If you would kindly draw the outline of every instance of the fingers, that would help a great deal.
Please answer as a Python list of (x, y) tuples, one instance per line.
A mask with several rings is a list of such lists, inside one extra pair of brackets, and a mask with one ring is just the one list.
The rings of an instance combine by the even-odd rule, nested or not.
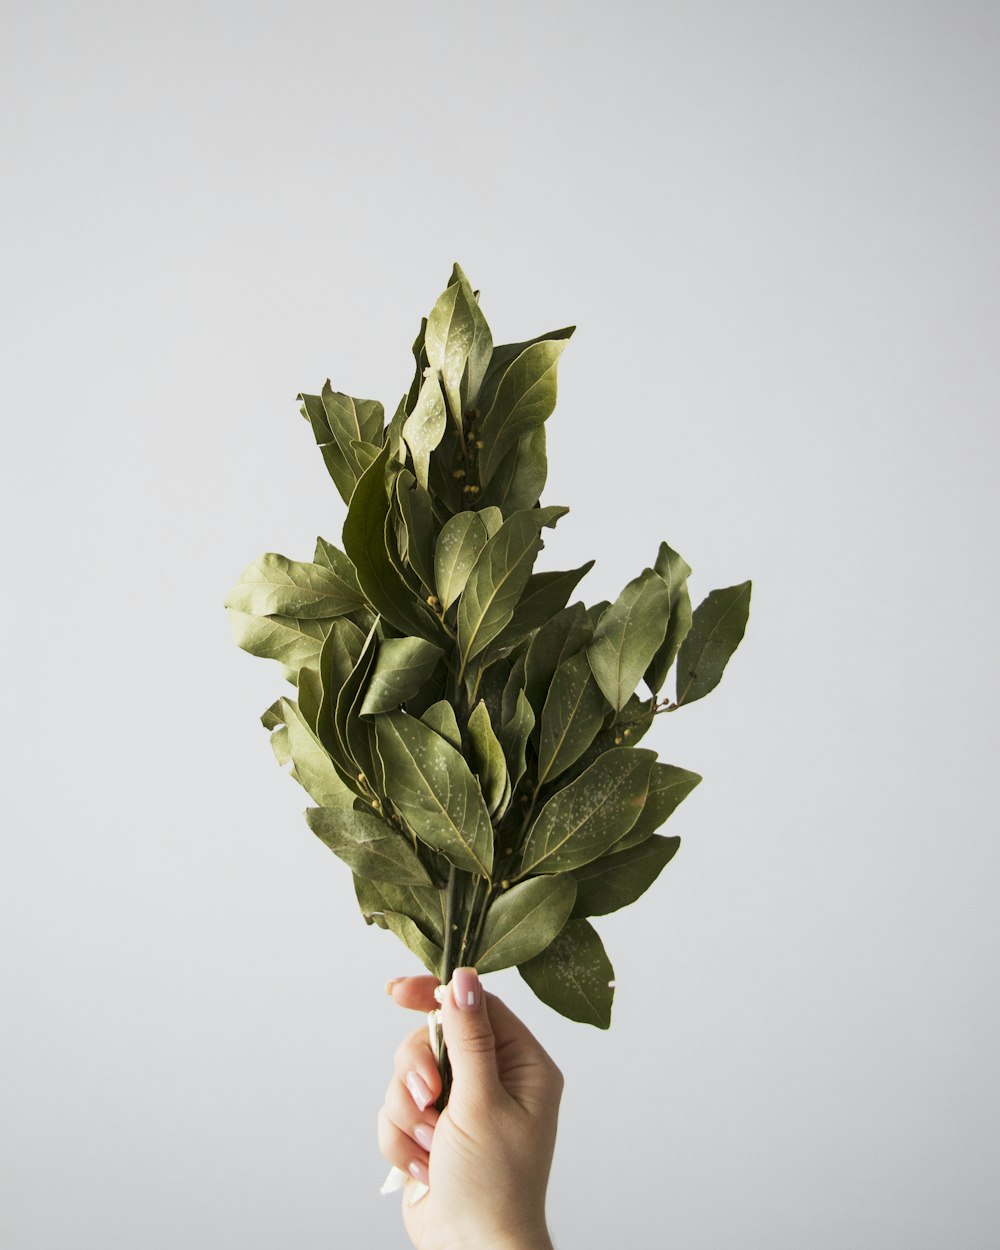
[(425, 1184), (429, 1184), (429, 1156), (428, 1151), (419, 1146), (412, 1138), (392, 1122), (387, 1108), (384, 1104), (378, 1114), (378, 1126), (377, 1131), (379, 1148), (384, 1157), (394, 1166)]
[(437, 978), (427, 975), (393, 978), (386, 983), (386, 990), (396, 1003), (407, 1008), (427, 1012), (439, 1006), (434, 996), (434, 988), (440, 984)]
[(458, 1109), (464, 1104), (481, 1106), (493, 1099), (501, 1090), (496, 1061), (496, 1040), (485, 995), (475, 969), (464, 967), (455, 970), (450, 984), (451, 992), (445, 994), (442, 1003), (442, 1024), (453, 1073), (453, 1081), (450, 1100)]
[(433, 1104), (440, 1090), (440, 1077), (428, 1042), (426, 1029), (418, 1029), (409, 1034), (398, 1047), (394, 1057), (394, 1073), (386, 1091), (384, 1103), (378, 1114), (378, 1141), (381, 1152), (392, 1164), (425, 1184), (429, 1183), (428, 1164), (433, 1134), (439, 1115)]
[(435, 1057), (430, 1048), (426, 1026), (410, 1033), (397, 1048), (394, 1057), (394, 1076), (408, 1090), (417, 1111), (425, 1111), (435, 1101), (441, 1090), (441, 1080)]

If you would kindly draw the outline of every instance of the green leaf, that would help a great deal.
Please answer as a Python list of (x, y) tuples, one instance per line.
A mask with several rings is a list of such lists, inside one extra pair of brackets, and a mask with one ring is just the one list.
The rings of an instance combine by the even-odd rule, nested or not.
[(228, 608), (258, 616), (280, 615), (303, 618), (328, 618), (345, 614), (365, 602), (355, 581), (353, 586), (338, 576), (333, 570), (316, 563), (297, 562), (277, 553), (265, 553), (245, 568), (238, 583), (229, 593), (225, 602)]
[(620, 711), (631, 696), (663, 640), (669, 612), (670, 593), (664, 582), (654, 570), (647, 568), (639, 576), (628, 583), (616, 601), (601, 616), (587, 653), (597, 683), (614, 709)]
[(384, 441), (390, 448), (390, 462), (397, 461), (405, 465), (406, 455), (406, 447), (402, 440), (402, 428), (407, 415), (407, 397), (405, 394), (400, 400), (393, 416), (386, 427)]
[[(343, 618), (334, 621), (317, 662), (318, 683), (321, 693), (315, 725), (317, 735), (322, 743), (353, 776), (350, 757), (336, 729), (335, 712), (337, 698), (358, 662), (364, 648), (366, 637), (354, 623)], [(310, 691), (310, 707), (315, 699), (311, 676), (307, 681)]]
[(526, 769), (526, 754), (527, 746), (535, 721), (534, 712), (522, 688), (518, 689), (516, 695), (516, 704), (514, 713), (501, 727), (499, 737), (505, 753), (512, 791), (516, 788)]
[(647, 797), (642, 810), (634, 825), (612, 849), (616, 852), (635, 846), (649, 838), (666, 820), (702, 779), (698, 774), (673, 765), (656, 762), (651, 770)]
[(443, 609), (447, 609), (462, 593), (479, 556), (490, 537), (485, 522), (476, 511), (463, 511), (452, 516), (442, 528), (437, 540), (434, 559), (437, 594)]
[(621, 747), (605, 752), (579, 777), (551, 796), (542, 808), (527, 834), (517, 876), (570, 870), (598, 858), (629, 831), (638, 817), (646, 798), (651, 767), (656, 757), (654, 752), (639, 748)]
[(571, 914), (574, 919), (611, 913), (636, 901), (649, 887), (676, 852), (680, 844), (680, 838), (653, 835), (634, 847), (602, 857), (576, 870), (572, 874), (577, 883), (577, 897)]
[(692, 620), (691, 602), (686, 580), (691, 574), (691, 567), (663, 541), (654, 563), (654, 569), (664, 582), (669, 592), (669, 613), (665, 636), (644, 675), (644, 679), (651, 692), (656, 696), (662, 687), (679, 648), (690, 628)]
[(500, 460), (489, 482), (477, 497), (480, 507), (497, 506), (505, 517), (518, 511), (533, 508), (538, 502), (545, 485), (547, 476), (546, 435), (545, 428), (542, 424), (522, 435)]
[(589, 642), (592, 633), (585, 609), (581, 603), (576, 603), (554, 614), (536, 633), (525, 653), (524, 689), (540, 723), (546, 697), (555, 672), (561, 661), (575, 654)]
[(387, 929), (384, 917), (389, 912), (410, 916), (425, 936), (438, 947), (442, 947), (445, 922), (445, 892), (433, 887), (395, 885), (387, 882), (367, 880), (354, 873), (354, 883), (357, 900), (366, 921)]
[(279, 696), (265, 711), (260, 718), (261, 723), (266, 730), (272, 730), (278, 726), (285, 723), (285, 717), (284, 710), (282, 706), (283, 698)]
[(557, 388), (556, 380), (557, 362), (568, 340), (547, 340), (530, 345), (506, 368), (499, 382), (491, 407), (482, 420), (479, 436), (484, 445), (479, 457), (480, 486), (488, 485), (504, 456), (522, 435), (543, 424), (555, 407)]
[(415, 695), (430, 676), (443, 654), (441, 648), (421, 638), (403, 637), (385, 640), (379, 647), (376, 662), (369, 678), (367, 691), (361, 704), (359, 714), (363, 716), (393, 710)]
[(506, 724), (511, 721), (515, 714), (517, 709), (519, 693), (523, 691), (525, 686), (525, 652), (522, 651), (512, 663), (503, 689), (501, 701), (501, 724)]
[(457, 426), (461, 426), (464, 409), (475, 407), (492, 352), (492, 335), (464, 274), (457, 270), (459, 276), (440, 296), (429, 316), (424, 333), (424, 345), (429, 365), (440, 374), (442, 385)]
[(571, 766), (590, 746), (602, 726), (608, 710), (608, 705), (592, 674), (586, 653), (581, 652), (560, 664), (555, 673), (542, 710), (538, 762), (538, 786), (558, 776)]
[(227, 609), (233, 637), (237, 646), (257, 657), (275, 659), (285, 668), (288, 679), (294, 682), (298, 669), (316, 660), (331, 626), (331, 620), (287, 617), (282, 615), (258, 617), (231, 609)]
[(287, 727), (279, 726), (271, 733), (270, 742), (274, 756), (280, 767), (284, 768), (291, 760), (288, 744)]
[(389, 712), (375, 718), (376, 742), (390, 782), (389, 797), (414, 835), (446, 856), (456, 867), (489, 878), (492, 870), (493, 848), (493, 831), (482, 793), (463, 756), (430, 727), (403, 712)]
[[(378, 401), (356, 399), (339, 392), (333, 391), (328, 379), (322, 388), (321, 399), (324, 411), (336, 448), (354, 480), (358, 481), (367, 467), (366, 458), (359, 451), (356, 445), (374, 446), (376, 451), (382, 445), (384, 414), (383, 405)], [(329, 462), (329, 453), (324, 447), (324, 457)]]
[(359, 605), (363, 605), (365, 601), (354, 567), (347, 555), (323, 537), (319, 535), (316, 540), (314, 559), (315, 564), (321, 565), (332, 572), (344, 585), (347, 593), (353, 596)]
[(453, 705), (447, 699), (442, 699), (434, 704), (425, 711), (420, 718), (426, 724), (447, 741), (459, 752), (462, 748), (462, 738)]
[(318, 807), (306, 809), (307, 823), (316, 835), (360, 876), (402, 885), (431, 885), (431, 880), (413, 847), (400, 832), (386, 822), (367, 812), (341, 807), (331, 809)]
[(747, 582), (714, 591), (694, 610), (691, 628), (680, 647), (677, 664), (677, 705), (688, 704), (705, 696), (719, 684), (726, 665), (743, 637), (748, 618), (752, 582)]
[(516, 885), (499, 895), (488, 908), (482, 933), (472, 962), (480, 975), (520, 964), (533, 958), (548, 946), (566, 923), (575, 900), (576, 887), (572, 877), (561, 875), (540, 876)]
[(386, 521), (390, 513), (384, 470), (390, 449), (386, 445), (377, 458), (362, 476), (351, 498), (343, 531), (344, 546), (357, 571), (358, 580), (372, 606), (400, 632), (433, 639), (440, 637), (440, 631), (433, 617), (421, 608), (391, 560), (385, 536)]
[(490, 655), (511, 649), (552, 620), (555, 615), (565, 609), (566, 603), (578, 583), (594, 564), (592, 560), (577, 569), (566, 571), (549, 571), (532, 574), (509, 623), (491, 647)]
[(402, 435), (412, 457), (416, 479), (426, 489), (428, 485), (428, 472), (430, 456), (440, 443), (447, 424), (444, 396), (436, 373), (430, 368), (420, 390), (416, 406), (402, 426)]
[(587, 920), (569, 920), (551, 944), (539, 955), (519, 967), (519, 972), (538, 998), (567, 1018), (606, 1029), (610, 1027), (612, 1002), (614, 995), (614, 972), (599, 936)]
[(414, 375), (407, 395), (404, 399), (404, 413), (412, 412), (417, 400), (424, 377), (424, 372), (428, 365), (424, 342), (427, 323), (427, 318), (421, 318), (420, 329), (412, 345), (412, 351), (415, 363)]
[(503, 344), (494, 346), (480, 396), (480, 408), (484, 413), (492, 406), (498, 386), (505, 372), (512, 362), (522, 355), (527, 348), (537, 343), (570, 339), (575, 330), (576, 326), (568, 326), (556, 330), (544, 333), (528, 340), (510, 344)]
[(498, 815), (510, 796), (510, 785), (503, 748), (493, 729), (485, 702), (480, 699), (468, 720), (469, 760), (473, 772), (477, 775), (487, 808), (491, 816)]
[(376, 640), (376, 627), (372, 628), (365, 641), (359, 659), (337, 695), (334, 711), (334, 724), (338, 738), (348, 759), (370, 784), (374, 784), (377, 771), (373, 751), (372, 727), (370, 722), (362, 721), (358, 714), (358, 708), (375, 660)]
[(435, 543), (435, 530), (432, 504), (430, 495), (408, 471), (401, 471), (395, 481), (396, 498), (406, 534), (405, 558), (410, 566), (418, 575), (428, 593), (433, 593), (435, 589), (433, 555)]
[(443, 951), (426, 937), (412, 918), (407, 915), (390, 912), (385, 912), (383, 917), (386, 925), (418, 958), (427, 970), (435, 976), (440, 977), (443, 973)]
[(472, 571), (460, 600), (457, 620), (461, 670), (495, 638), (511, 619), (515, 607), (528, 582), (534, 561), (541, 546), (540, 530), (553, 524), (569, 510), (563, 507), (547, 507), (515, 513), (485, 545)]
[(288, 699), (281, 699), (281, 712), (287, 731), (288, 748), (293, 765), (292, 775), (315, 802), (325, 809), (352, 807), (355, 796), (354, 792), (348, 788), (337, 771), (329, 754), (309, 727), (295, 702)]

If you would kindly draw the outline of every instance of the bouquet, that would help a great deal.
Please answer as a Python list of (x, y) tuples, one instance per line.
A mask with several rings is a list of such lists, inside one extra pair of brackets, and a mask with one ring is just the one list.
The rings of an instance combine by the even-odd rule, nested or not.
[[(414, 379), (388, 423), (381, 403), (324, 388), (297, 398), (335, 486), (347, 507), (340, 548), (319, 536), (311, 562), (266, 552), (247, 567), (225, 601), (236, 643), (251, 654), (276, 660), (292, 688), (261, 715), (277, 759), (310, 796), (307, 825), (349, 868), (363, 919), (393, 932), (444, 985), (456, 966), (474, 965), (481, 974), (515, 966), (539, 999), (570, 1019), (608, 1028), (614, 992), (614, 971), (592, 920), (638, 900), (675, 854), (681, 839), (656, 832), (702, 778), (639, 745), (657, 715), (674, 712), (713, 691), (745, 631), (752, 583), (714, 590), (692, 611), (688, 563), (666, 543), (613, 602), (569, 602), (593, 560), (569, 571), (534, 569), (546, 534), (569, 510), (540, 504), (547, 473), (546, 422), (556, 405), (557, 365), (575, 327), (565, 327), (523, 342), (495, 345), (478, 297), (458, 264), (414, 341)], [(449, 1069), (440, 1028), (435, 1041), (447, 1100)]]

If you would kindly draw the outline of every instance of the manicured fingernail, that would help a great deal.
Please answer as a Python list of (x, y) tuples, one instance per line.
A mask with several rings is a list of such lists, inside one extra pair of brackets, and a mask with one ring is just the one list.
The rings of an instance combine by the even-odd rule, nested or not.
[(454, 971), (452, 982), (452, 992), (455, 1003), (460, 1008), (469, 1008), (477, 1006), (480, 1002), (481, 988), (477, 972), (472, 968), (459, 968)]
[(392, 994), (393, 987), (400, 978), (394, 978), (386, 981), (385, 986), (385, 991), (388, 996)]
[(429, 1173), (425, 1163), (415, 1160), (409, 1164), (409, 1172), (416, 1180), (423, 1184), (429, 1184)]
[(433, 1127), (425, 1123), (419, 1123), (413, 1130), (413, 1137), (424, 1150), (430, 1152), (434, 1131)]
[(429, 1105), (433, 1097), (429, 1088), (424, 1080), (415, 1072), (410, 1071), (406, 1077), (406, 1085), (418, 1109), (422, 1111)]

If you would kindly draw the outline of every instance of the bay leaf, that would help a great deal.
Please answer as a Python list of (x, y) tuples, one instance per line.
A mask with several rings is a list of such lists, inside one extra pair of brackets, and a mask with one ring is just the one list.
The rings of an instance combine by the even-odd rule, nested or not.
[(640, 748), (620, 747), (604, 753), (582, 774), (548, 799), (529, 828), (522, 852), (517, 876), (570, 870), (598, 858), (629, 831), (637, 819), (645, 801), (655, 752)]
[[(424, 333), (424, 346), (429, 366), (438, 372), (456, 426), (460, 428), (465, 408), (475, 406), (492, 352), (492, 336), (485, 318), (474, 297), (465, 275), (451, 283), (438, 299), (428, 318)], [(462, 392), (463, 376), (467, 371), (464, 396)]]
[(365, 879), (354, 873), (354, 885), (358, 904), (366, 921), (387, 929), (384, 919), (385, 912), (393, 912), (409, 916), (427, 938), (438, 947), (442, 947), (446, 915), (445, 908), (445, 892), (434, 887), (408, 886)]
[(416, 405), (402, 426), (402, 437), (410, 452), (417, 481), (426, 489), (428, 485), (428, 474), (430, 455), (440, 444), (447, 422), (445, 403), (438, 376), (432, 369), (428, 369), (419, 393)]
[(433, 975), (439, 978), (443, 975), (443, 951), (434, 943), (430, 941), (411, 917), (401, 913), (385, 912), (383, 917), (387, 928), (395, 934), (418, 958), (426, 969)]
[(479, 556), (490, 537), (485, 522), (478, 512), (464, 511), (454, 515), (444, 524), (437, 539), (434, 556), (434, 571), (437, 594), (443, 609), (449, 608), (462, 593)]
[(421, 715), (420, 719), (453, 746), (456, 750), (461, 751), (462, 747), (462, 738), (453, 705), (447, 699), (442, 699), (430, 707)]
[(692, 622), (691, 602), (686, 580), (691, 574), (691, 567), (664, 542), (661, 542), (653, 568), (667, 586), (670, 598), (668, 620), (664, 638), (645, 673), (644, 680), (653, 694), (659, 694), (680, 647), (689, 630)]
[(496, 897), (487, 910), (482, 933), (472, 961), (480, 975), (520, 964), (535, 957), (551, 943), (568, 919), (575, 900), (576, 890), (575, 880), (564, 874), (536, 877), (513, 886)]
[(510, 781), (511, 789), (515, 790), (526, 770), (526, 755), (528, 742), (535, 722), (534, 712), (522, 688), (516, 692), (516, 702), (514, 711), (508, 720), (502, 724), (499, 738), (505, 754)]
[(598, 934), (586, 920), (571, 919), (542, 953), (519, 967), (518, 971), (539, 999), (569, 1019), (606, 1029), (610, 1027), (614, 987), (614, 971)]
[(580, 652), (559, 664), (552, 679), (542, 712), (538, 751), (538, 787), (564, 772), (590, 747), (602, 726), (609, 706), (593, 676), (586, 652)]
[(368, 812), (342, 807), (333, 808), (313, 807), (305, 811), (307, 822), (314, 833), (359, 876), (401, 885), (430, 886), (431, 879), (410, 842), (387, 822)]
[(631, 696), (663, 640), (669, 612), (670, 592), (655, 570), (647, 568), (639, 576), (628, 583), (614, 603), (602, 614), (587, 652), (595, 679), (608, 701), (616, 711), (620, 711)]
[(680, 647), (677, 662), (677, 705), (688, 704), (705, 696), (719, 684), (727, 663), (743, 638), (748, 618), (751, 593), (751, 581), (713, 591), (694, 611), (691, 627)]
[(388, 711), (398, 707), (416, 694), (428, 679), (443, 655), (442, 648), (421, 638), (402, 637), (384, 640), (379, 646), (377, 655), (359, 711), (362, 716)]
[(232, 609), (226, 609), (235, 643), (240, 648), (258, 657), (274, 659), (281, 664), (288, 679), (294, 683), (299, 668), (315, 660), (331, 627), (331, 619), (296, 618), (279, 615), (259, 617)]
[(325, 809), (351, 807), (356, 794), (345, 783), (328, 753), (316, 735), (309, 727), (295, 701), (281, 699), (281, 713), (286, 727), (288, 748), (293, 765), (293, 776), (315, 802)]
[(442, 737), (426, 724), (400, 711), (377, 715), (374, 722), (377, 746), (385, 765), (389, 789), (388, 796), (414, 835), (446, 856), (456, 867), (489, 878), (493, 859), (493, 833), (489, 815), (478, 784), (463, 756)]
[(344, 547), (356, 570), (359, 583), (372, 606), (402, 633), (424, 637), (433, 641), (441, 635), (435, 619), (416, 601), (391, 560), (385, 537), (385, 527), (390, 508), (385, 479), (385, 465), (390, 449), (386, 446), (361, 478), (351, 498), (343, 530)]
[(546, 340), (527, 347), (508, 365), (499, 381), (492, 404), (481, 420), (479, 432), (483, 447), (479, 455), (480, 487), (487, 486), (507, 451), (515, 444), (520, 436), (543, 424), (555, 407), (557, 388), (556, 380), (557, 362), (568, 340)]
[(505, 518), (518, 511), (533, 508), (539, 501), (547, 479), (546, 434), (545, 425), (540, 425), (523, 434), (504, 454), (487, 484), (476, 498), (480, 507), (496, 506)]
[(495, 345), (493, 349), (480, 394), (480, 410), (485, 413), (492, 405), (499, 384), (507, 368), (529, 347), (538, 343), (563, 340), (568, 340), (575, 331), (576, 326), (569, 326), (544, 333), (527, 340), (515, 343)]
[(634, 902), (646, 891), (676, 852), (680, 844), (680, 837), (665, 837), (653, 834), (637, 845), (622, 851), (615, 851), (573, 871), (572, 875), (577, 882), (577, 895), (571, 915), (576, 918), (608, 914)]
[(426, 593), (435, 593), (433, 553), (435, 544), (435, 527), (431, 497), (408, 471), (403, 471), (397, 476), (395, 484), (397, 503), (406, 532), (406, 560), (422, 582)]
[(242, 572), (238, 584), (231, 589), (225, 601), (227, 608), (258, 616), (280, 615), (304, 618), (327, 618), (345, 614), (365, 602), (355, 579), (353, 585), (339, 577), (335, 571), (320, 564), (294, 561), (278, 553), (267, 552), (252, 562)]
[(554, 523), (569, 510), (563, 507), (547, 507), (516, 513), (505, 521), (497, 533), (484, 546), (469, 577), (459, 603), (457, 625), (461, 670), (495, 638), (509, 621), (530, 576), (534, 560), (541, 545), (541, 529)]
[(666, 820), (702, 779), (698, 774), (677, 766), (656, 762), (651, 770), (647, 797), (642, 810), (634, 825), (611, 849), (616, 852), (635, 846), (650, 837)]
[(412, 352), (415, 363), (414, 375), (407, 395), (405, 399), (405, 413), (412, 412), (417, 400), (424, 376), (424, 372), (428, 365), (424, 342), (427, 323), (427, 318), (421, 318), (420, 328), (412, 345)]
[(493, 728), (485, 701), (479, 700), (468, 720), (469, 762), (473, 772), (477, 775), (490, 817), (500, 815), (510, 797), (510, 785), (503, 748)]

